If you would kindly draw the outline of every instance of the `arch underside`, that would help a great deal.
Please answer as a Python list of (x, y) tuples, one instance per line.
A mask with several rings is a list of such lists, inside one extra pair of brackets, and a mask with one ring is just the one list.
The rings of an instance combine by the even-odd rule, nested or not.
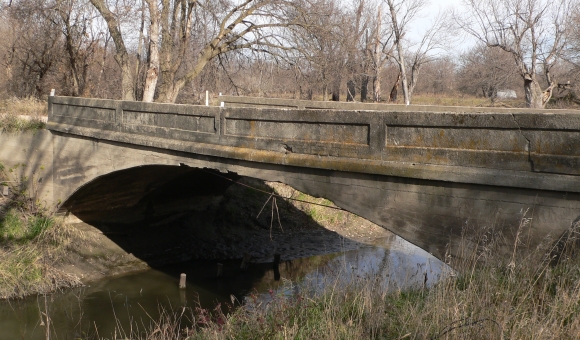
[[(524, 242), (526, 246), (534, 247), (548, 238), (554, 239), (561, 235), (580, 214), (580, 195), (549, 191), (468, 184), (288, 166), (246, 161), (158, 149), (72, 136), (55, 136), (55, 143), (61, 152), (55, 155), (55, 191), (61, 194), (62, 208), (70, 211), (82, 218), (91, 219), (98, 214), (94, 207), (115, 208), (120, 215), (106, 218), (124, 218), (134, 222), (149, 216), (160, 218), (159, 211), (171, 213), (178, 210), (179, 204), (197, 204), (200, 208), (220, 195), (231, 183), (200, 169), (212, 169), (227, 177), (243, 176), (284, 183), (310, 195), (329, 199), (342, 208), (372, 221), (431, 253), (440, 259), (444, 259), (446, 253), (457, 255), (462, 240), (483, 233), (497, 233), (506, 239), (506, 247), (512, 244), (522, 218), (532, 218)], [(137, 213), (124, 215), (123, 207), (137, 208)]]

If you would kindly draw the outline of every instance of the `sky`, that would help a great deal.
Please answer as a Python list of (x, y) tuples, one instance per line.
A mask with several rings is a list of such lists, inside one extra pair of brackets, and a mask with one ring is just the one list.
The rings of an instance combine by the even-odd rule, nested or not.
[[(410, 33), (409, 37), (415, 41), (420, 39), (423, 33), (429, 26), (439, 12), (448, 9), (460, 9), (462, 6), (462, 0), (430, 0), (428, 5), (419, 15), (412, 26), (412, 30)], [(464, 34), (457, 34), (448, 52), (450, 54), (460, 54), (475, 45), (474, 39)]]

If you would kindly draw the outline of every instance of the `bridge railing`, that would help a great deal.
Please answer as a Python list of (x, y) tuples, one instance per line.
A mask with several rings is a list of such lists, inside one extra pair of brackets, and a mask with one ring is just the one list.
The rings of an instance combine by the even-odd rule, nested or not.
[[(522, 109), (476, 107), (450, 106), (420, 105), (410, 105), (382, 103), (343, 102), (327, 101), (302, 100), (294, 99), (272, 98), (241, 96), (237, 96), (219, 95), (218, 102), (224, 107), (277, 108), (331, 110), (358, 111), (417, 112), (473, 112), (482, 113), (486, 112), (490, 113), (507, 112), (521, 112)], [(536, 112), (540, 113), (545, 111), (539, 110), (526, 110), (529, 112)]]
[(149, 103), (64, 97), (49, 97), (49, 130), (113, 141), (242, 160), (299, 166), (437, 180), (580, 192), (580, 186), (576, 176), (580, 175), (580, 111), (460, 108), (432, 107), (405, 107), (389, 105), (387, 110), (360, 110), (358, 106), (351, 106), (354, 110), (340, 110), (330, 107), (311, 109), (236, 107), (218, 107)]

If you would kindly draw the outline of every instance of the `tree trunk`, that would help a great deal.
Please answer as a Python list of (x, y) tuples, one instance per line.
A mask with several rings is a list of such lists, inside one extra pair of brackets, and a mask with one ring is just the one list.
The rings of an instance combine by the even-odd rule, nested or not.
[[(101, 89), (101, 86), (100, 86), (103, 75), (105, 70), (105, 66), (108, 52), (108, 45), (110, 40), (111, 39), (107, 36), (104, 43), (103, 50), (103, 55), (101, 60), (99, 64), (100, 68), (96, 83), (96, 89)], [(99, 90), (97, 90), (97, 96), (102, 96), (102, 94), (99, 94)]]
[(75, 97), (79, 96), (80, 91), (79, 88), (79, 74), (78, 69), (77, 56), (75, 52), (71, 28), (70, 19), (70, 13), (68, 13), (69, 9), (63, 9), (59, 7), (63, 5), (62, 1), (58, 2), (59, 8), (58, 12), (62, 21), (64, 25), (65, 49), (67, 51), (70, 68), (72, 83), (72, 96)]
[(532, 76), (528, 74), (524, 78), (524, 86), (526, 105), (529, 108), (540, 109), (544, 109), (544, 103), (542, 101), (543, 92), (539, 84), (536, 79)]
[(334, 79), (332, 86), (332, 101), (340, 101), (340, 90), (341, 78), (342, 77), (338, 76)]
[(347, 83), (347, 101), (351, 102), (355, 100), (356, 92), (356, 84), (353, 80), (349, 80)]
[(375, 74), (373, 77), (373, 83), (374, 101), (376, 102), (380, 102), (381, 98), (381, 85), (380, 78), (378, 74)]
[[(217, 46), (219, 41), (215, 39), (202, 50), (198, 61), (194, 68), (185, 75), (178, 77), (178, 71), (185, 58), (189, 43), (189, 34), (193, 20), (193, 9), (197, 2), (189, 0), (187, 1), (176, 1), (172, 8), (169, 0), (163, 0), (163, 6), (161, 14), (161, 40), (162, 44), (160, 54), (160, 62), (161, 84), (159, 88), (160, 94), (158, 100), (162, 102), (174, 103), (183, 87), (200, 74), (206, 64), (216, 56)], [(179, 2), (180, 6), (176, 6)]]
[(171, 103), (175, 103), (179, 93), (184, 86), (190, 81), (199, 75), (207, 64), (212, 60), (216, 53), (210, 47), (206, 47), (202, 52), (196, 65), (187, 75), (175, 81), (175, 74), (171, 72), (166, 73), (163, 74), (160, 89), (160, 94), (158, 99), (160, 102)]
[(107, 7), (104, 0), (89, 0), (99, 12), (106, 22), (110, 34), (115, 44), (116, 50), (115, 59), (120, 67), (121, 69), (121, 96), (122, 100), (134, 101), (134, 84), (132, 78), (132, 74), (129, 60), (129, 56), (125, 46), (121, 32), (119, 28), (120, 26), (115, 16)]
[(145, 83), (143, 93), (143, 102), (152, 102), (154, 98), (155, 90), (158, 83), (160, 62), (159, 57), (159, 20), (156, 0), (147, 0), (151, 21), (149, 32), (149, 62), (146, 74)]
[(411, 70), (411, 81), (409, 85), (408, 86), (408, 95), (409, 103), (411, 102), (413, 93), (417, 83), (419, 76), (422, 64), (415, 63), (412, 67)]
[(398, 93), (399, 83), (401, 79), (401, 73), (399, 73), (397, 78), (394, 84), (390, 93), (389, 100), (389, 101), (394, 103), (395, 102), (397, 101)]
[(140, 72), (142, 68), (143, 60), (142, 62), (143, 57), (142, 52), (143, 52), (144, 42), (145, 12), (145, 0), (142, 0), (141, 20), (140, 24), (138, 45), (137, 50), (136, 59), (137, 57), (137, 62), (135, 66), (134, 76), (135, 82), (134, 86), (135, 92), (134, 97), (135, 95), (136, 100), (143, 100), (143, 90), (140, 91)]
[(368, 90), (369, 76), (365, 74), (361, 76), (361, 89), (360, 87), (361, 102), (363, 102), (367, 101), (368, 94)]
[(116, 54), (114, 58), (121, 67), (121, 77), (122, 75), (121, 83), (122, 99), (128, 101), (135, 101), (134, 92), (134, 84), (132, 78), (133, 78), (132, 73), (130, 68), (129, 57), (125, 52), (120, 54)]
[(373, 58), (374, 71), (373, 82), (374, 102), (381, 102), (381, 84), (380, 75), (382, 70), (381, 57), (381, 51), (380, 36), (382, 17), (382, 8), (380, 5), (377, 14), (377, 23), (375, 39), (374, 41)]
[(401, 38), (402, 39), (401, 33), (399, 29), (394, 5), (393, 0), (387, 0), (390, 9), (392, 25), (395, 36), (398, 57), (397, 60), (401, 74), (403, 91), (406, 106), (410, 104), (409, 90), (406, 72), (406, 69), (402, 44)]

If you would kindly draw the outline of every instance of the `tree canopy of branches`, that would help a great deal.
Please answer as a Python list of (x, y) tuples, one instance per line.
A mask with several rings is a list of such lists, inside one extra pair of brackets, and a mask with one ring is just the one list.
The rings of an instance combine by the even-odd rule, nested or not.
[[(411, 103), (416, 92), (453, 95), (455, 91), (493, 98), (499, 89), (522, 89), (529, 107), (544, 107), (551, 97), (561, 100), (580, 80), (580, 3), (576, 0), (463, 0), (467, 9), (451, 20), (443, 10), (439, 16), (429, 13), (428, 0), (54, 0), (0, 0), (0, 96), (46, 96), (53, 87), (62, 95), (165, 102), (199, 103), (205, 91), (247, 95), (290, 96), (297, 98), (357, 101), (385, 101)], [(456, 35), (449, 26), (456, 22), (480, 43), (475, 48), (462, 55), (451, 47)], [(514, 78), (523, 85), (514, 86)], [(404, 96), (396, 97), (400, 89)]]
[[(412, 50), (413, 43), (405, 39), (411, 23), (426, 6), (428, 4), (426, 0), (383, 0), (387, 3), (389, 11), (389, 18), (394, 38), (394, 45), (396, 48), (396, 53), (391, 56), (398, 63), (405, 104), (409, 105), (411, 101), (411, 96), (419, 78), (420, 71), (423, 65), (436, 59), (435, 54), (435, 50), (444, 48), (446, 41), (449, 36), (448, 31), (450, 29), (449, 22), (446, 14), (441, 13), (437, 16), (432, 24), (426, 31), (422, 33), (420, 40)], [(411, 73), (407, 74), (410, 69)]]
[[(245, 49), (273, 53), (275, 49), (287, 48), (281, 31), (293, 24), (293, 17), (288, 12), (296, 7), (293, 1), (279, 0), (208, 1), (195, 0), (146, 0), (150, 24), (147, 44), (151, 52), (147, 73), (144, 98), (147, 102), (153, 99), (151, 92), (160, 76), (159, 102), (175, 102), (182, 88), (199, 75), (207, 64), (216, 57), (232, 51)], [(119, 9), (111, 0), (90, 0), (105, 20), (116, 47), (116, 59), (122, 71), (122, 83), (123, 99), (134, 100), (134, 85), (128, 51), (117, 13)], [(196, 57), (187, 63), (185, 56), (190, 53), (195, 53)]]
[(462, 55), (460, 59), (460, 63), (458, 71), (458, 80), (460, 89), (462, 92), (475, 95), (480, 94), (494, 102), (497, 97), (498, 91), (502, 90), (513, 89), (514, 81), (518, 76), (518, 71), (513, 61), (511, 54), (499, 48), (490, 48), (480, 43)]

